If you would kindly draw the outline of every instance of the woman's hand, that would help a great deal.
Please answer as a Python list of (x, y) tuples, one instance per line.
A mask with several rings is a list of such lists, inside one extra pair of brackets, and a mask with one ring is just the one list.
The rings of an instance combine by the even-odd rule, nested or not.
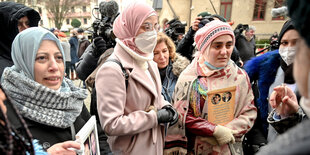
[(62, 154), (70, 155), (74, 155), (77, 153), (73, 149), (80, 150), (80, 143), (73, 141), (66, 141), (62, 143), (59, 143), (55, 144), (48, 149), (47, 150), (48, 153), (52, 155), (64, 155)]
[(276, 112), (281, 116), (287, 116), (293, 114), (297, 112), (299, 107), (297, 99), (295, 93), (288, 87), (284, 85), (280, 86), (278, 86), (274, 88), (274, 90), (270, 96), (270, 98), (269, 103), (272, 108), (276, 109)]

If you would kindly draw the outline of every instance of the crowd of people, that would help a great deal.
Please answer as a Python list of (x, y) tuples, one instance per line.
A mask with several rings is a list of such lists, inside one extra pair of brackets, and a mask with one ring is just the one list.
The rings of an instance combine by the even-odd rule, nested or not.
[[(90, 42), (81, 28), (71, 30), (70, 37), (56, 29), (47, 29), (37, 26), (41, 16), (37, 11), (24, 5), (13, 2), (0, 2), (0, 30), (5, 33), (0, 38), (0, 133), (0, 154), (78, 154), (87, 148), (74, 137), (94, 114), (96, 118), (97, 134), (93, 134), (92, 143), (96, 143), (96, 136), (100, 154), (152, 154), (156, 155), (167, 154), (263, 154), (309, 154), (309, 138), (310, 134), (307, 130), (310, 126), (308, 121), (310, 98), (310, 34), (307, 29), (310, 19), (310, 3), (305, 0), (296, 1), (288, 0), (287, 4), (290, 19), (285, 22), (279, 34), (275, 33), (270, 39), (272, 48), (266, 53), (256, 57), (255, 34), (255, 27), (240, 23), (234, 31), (222, 16), (205, 12), (199, 14), (191, 25), (188, 32), (183, 34), (179, 31), (171, 37), (172, 32), (167, 30), (172, 25), (183, 26), (178, 20), (168, 21), (166, 18), (160, 28), (157, 13), (149, 4), (136, 1), (124, 8), (113, 21), (113, 32), (116, 38), (114, 47), (110, 48), (102, 37), (96, 37)], [(91, 104), (88, 110), (84, 102), (88, 94), (86, 87), (91, 91)], [(72, 82), (77, 79), (83, 80), (83, 87), (78, 87)], [(108, 2), (117, 4), (114, 0)], [(91, 150), (96, 150), (93, 144)]]

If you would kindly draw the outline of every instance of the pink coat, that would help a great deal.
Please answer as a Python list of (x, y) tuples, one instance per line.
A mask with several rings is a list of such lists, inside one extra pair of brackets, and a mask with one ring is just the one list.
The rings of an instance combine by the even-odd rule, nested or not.
[(154, 105), (158, 109), (169, 103), (164, 100), (161, 94), (161, 84), (159, 72), (156, 63), (152, 61), (148, 62), (149, 67), (149, 71), (154, 80), (156, 87), (156, 89), (145, 72), (140, 68), (132, 57), (118, 44), (117, 44), (113, 53), (110, 58), (118, 59), (127, 71), (130, 71), (128, 83), (128, 87), (126, 89), (125, 79), (122, 74), (121, 66), (114, 62), (107, 62), (103, 64), (96, 75), (97, 107), (100, 120), (102, 127), (108, 136), (108, 142), (113, 153), (116, 154), (131, 154), (136, 155), (141, 154), (156, 155), (163, 154), (164, 140), (164, 134), (163, 126), (160, 126), (157, 122), (157, 116), (155, 111), (146, 112), (150, 105)]

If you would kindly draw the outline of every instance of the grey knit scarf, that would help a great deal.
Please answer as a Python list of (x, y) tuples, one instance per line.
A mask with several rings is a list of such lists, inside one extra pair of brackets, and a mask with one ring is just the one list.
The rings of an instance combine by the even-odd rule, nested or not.
[(87, 96), (87, 91), (75, 86), (70, 80), (66, 79), (63, 80), (60, 91), (57, 91), (44, 86), (27, 77), (22, 73), (15, 71), (14, 66), (5, 69), (2, 78), (2, 86), (5, 91), (12, 102), (17, 108), (20, 112), (22, 116), (39, 123), (55, 127), (64, 128), (70, 127), (71, 123), (72, 125), (76, 119), (80, 114), (82, 110), (83, 105), (83, 101)]

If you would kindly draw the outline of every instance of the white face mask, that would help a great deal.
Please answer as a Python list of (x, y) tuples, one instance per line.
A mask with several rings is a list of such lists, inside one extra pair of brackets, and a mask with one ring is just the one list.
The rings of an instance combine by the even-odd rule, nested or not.
[(144, 53), (152, 53), (155, 47), (156, 47), (157, 41), (157, 33), (154, 29), (153, 31), (150, 31), (139, 34), (135, 39), (135, 43), (139, 50), (140, 50)]
[(77, 38), (82, 39), (83, 37), (83, 35), (77, 35)]
[(296, 52), (296, 47), (286, 47), (282, 48), (279, 48), (279, 53), (282, 58), (287, 65), (289, 65), (293, 63), (295, 54)]

